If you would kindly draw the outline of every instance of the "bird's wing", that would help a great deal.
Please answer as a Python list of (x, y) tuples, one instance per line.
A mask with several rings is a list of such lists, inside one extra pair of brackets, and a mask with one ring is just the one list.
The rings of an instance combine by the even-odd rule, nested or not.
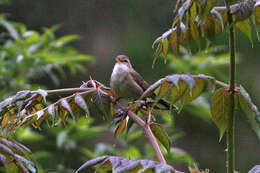
[(135, 82), (145, 91), (149, 86), (149, 84), (144, 80), (140, 74), (133, 70), (132, 69), (131, 73), (130, 73)]

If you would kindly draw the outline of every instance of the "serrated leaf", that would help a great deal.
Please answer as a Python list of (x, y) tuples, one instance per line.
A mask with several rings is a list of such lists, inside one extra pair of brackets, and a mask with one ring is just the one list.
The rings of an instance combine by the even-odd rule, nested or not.
[(74, 113), (73, 113), (71, 108), (67, 100), (65, 99), (61, 99), (61, 106), (67, 110), (69, 112), (73, 119), (75, 118)]
[(260, 114), (257, 107), (255, 106), (246, 90), (241, 86), (240, 85), (239, 100), (240, 106), (241, 108), (245, 113), (250, 123), (252, 128), (256, 133), (259, 139), (260, 139)]
[(114, 137), (117, 138), (118, 138), (118, 136), (122, 133), (126, 126), (126, 121), (127, 123), (126, 119), (122, 120), (121, 122), (116, 129), (114, 133)]
[(249, 19), (245, 19), (247, 20), (239, 21), (234, 25), (242, 32), (242, 33), (246, 35), (252, 44), (253, 44), (252, 31), (252, 27), (249, 21)]
[(211, 100), (210, 107), (212, 118), (215, 123), (218, 127), (220, 132), (220, 136), (219, 141), (221, 140), (227, 128), (228, 124), (228, 119), (230, 112), (231, 107), (230, 104), (231, 104), (230, 95), (224, 88), (219, 88), (214, 94)]
[(166, 149), (169, 153), (170, 149), (170, 142), (171, 144), (169, 137), (167, 133), (160, 124), (152, 123), (150, 126), (151, 129), (154, 135), (162, 144)]

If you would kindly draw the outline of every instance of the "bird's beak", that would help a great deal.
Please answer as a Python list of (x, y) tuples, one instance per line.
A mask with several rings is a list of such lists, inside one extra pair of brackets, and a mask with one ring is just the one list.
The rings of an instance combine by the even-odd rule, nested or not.
[(122, 63), (122, 62), (120, 58), (116, 58), (117, 63), (120, 63), (118, 64)]

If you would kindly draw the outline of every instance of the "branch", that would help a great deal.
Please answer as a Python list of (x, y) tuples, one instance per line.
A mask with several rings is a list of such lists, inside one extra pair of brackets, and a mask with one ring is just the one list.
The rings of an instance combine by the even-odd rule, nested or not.
[[(230, 86), (229, 88), (230, 94), (230, 101), (231, 99), (230, 106), (230, 110), (228, 119), (227, 134), (227, 150), (228, 148), (227, 155), (227, 172), (229, 173), (233, 173), (235, 169), (235, 165), (234, 148), (234, 122), (235, 115), (234, 117), (235, 103), (235, 54), (235, 37), (232, 12), (231, 0), (225, 0), (225, 4), (227, 9), (227, 13), (226, 11), (228, 21), (229, 33), (229, 42), (230, 62), (230, 72), (229, 76), (230, 80), (229, 82)], [(248, 0), (244, 2), (248, 2), (251, 0)], [(234, 19), (237, 20), (237, 19), (238, 18)]]
[(129, 109), (118, 101), (116, 101), (117, 106), (124, 111), (128, 113), (129, 117), (133, 119), (139, 126), (143, 128), (145, 133), (149, 140), (154, 150), (158, 160), (162, 163), (166, 164), (166, 162), (162, 152), (157, 141), (150, 128), (150, 121), (151, 117), (149, 119), (149, 116), (151, 116), (150, 111), (148, 108), (148, 119), (147, 123), (136, 114), (134, 112), (127, 110)]

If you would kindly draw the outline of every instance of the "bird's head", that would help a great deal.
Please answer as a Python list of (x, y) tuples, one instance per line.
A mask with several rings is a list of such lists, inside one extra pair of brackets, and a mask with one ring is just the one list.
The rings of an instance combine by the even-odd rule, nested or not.
[(117, 63), (119, 64), (123, 64), (129, 67), (130, 68), (132, 68), (130, 61), (128, 56), (124, 55), (118, 55), (116, 58)]

